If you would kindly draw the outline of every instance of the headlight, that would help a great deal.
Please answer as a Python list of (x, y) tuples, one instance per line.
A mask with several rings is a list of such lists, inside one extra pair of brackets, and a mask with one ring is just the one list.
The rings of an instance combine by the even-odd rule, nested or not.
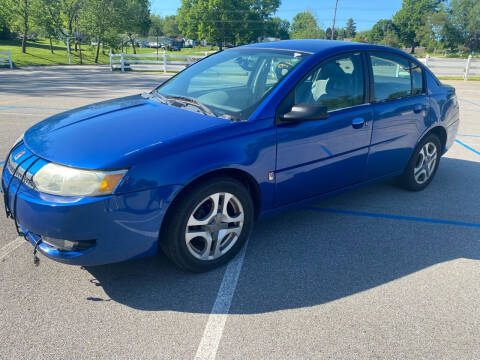
[(107, 172), (103, 171), (94, 171), (77, 169), (51, 163), (48, 163), (39, 170), (33, 177), (33, 183), (38, 191), (46, 193), (64, 196), (94, 196), (111, 194), (122, 179), (127, 170), (123, 170)]

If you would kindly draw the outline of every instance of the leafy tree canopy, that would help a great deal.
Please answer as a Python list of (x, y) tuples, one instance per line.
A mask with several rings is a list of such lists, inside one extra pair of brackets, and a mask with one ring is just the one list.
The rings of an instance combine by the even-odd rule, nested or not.
[(317, 21), (310, 10), (299, 13), (294, 17), (291, 27), (291, 38), (296, 39), (308, 38), (313, 39), (317, 38), (320, 39), (325, 39), (326, 37), (325, 31), (319, 28)]

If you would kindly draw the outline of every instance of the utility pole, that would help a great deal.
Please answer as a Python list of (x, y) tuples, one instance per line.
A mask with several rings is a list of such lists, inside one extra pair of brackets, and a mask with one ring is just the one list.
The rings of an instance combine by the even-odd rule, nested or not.
[(84, 64), (83, 63), (82, 52), (81, 45), (82, 37), (80, 32), (78, 29), (78, 12), (75, 16), (75, 29), (76, 27), (75, 36), (76, 42), (75, 44), (76, 48), (78, 43), (78, 47), (80, 56), (80, 65)]
[(336, 0), (335, 4), (334, 13), (332, 24), (331, 31), (331, 40), (334, 40), (335, 24), (336, 14), (337, 10), (338, 0)]
[(75, 39), (75, 37), (68, 37), (68, 36), (62, 39), (65, 41), (66, 41), (67, 46), (67, 50), (68, 56), (69, 64), (71, 64), (71, 60), (70, 43), (70, 39)]

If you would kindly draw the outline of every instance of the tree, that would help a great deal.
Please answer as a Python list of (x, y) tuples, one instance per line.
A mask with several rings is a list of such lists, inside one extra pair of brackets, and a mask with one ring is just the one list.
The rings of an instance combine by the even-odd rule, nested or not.
[(12, 19), (12, 15), (10, 9), (8, 5), (7, 0), (0, 0), (0, 39), (8, 39), (10, 36), (10, 26)]
[(305, 12), (297, 13), (293, 19), (293, 22), (291, 26), (291, 30), (290, 37), (294, 39), (309, 38), (326, 38), (326, 34), (323, 30), (319, 29), (317, 21), (309, 9)]
[(379, 44), (383, 42), (384, 42), (387, 32), (391, 31), (395, 31), (396, 28), (392, 20), (388, 19), (381, 19), (374, 24), (368, 35), (368, 41), (371, 43), (375, 43)]
[(352, 41), (364, 43), (368, 43), (369, 42), (370, 30), (365, 30), (367, 31), (363, 31), (357, 32), (357, 33)]
[(283, 40), (285, 39), (289, 39), (289, 33), (290, 23), (286, 20), (278, 17), (268, 18), (265, 24), (265, 36), (270, 37), (279, 38)]
[(178, 10), (177, 17), (179, 28), (185, 36), (194, 40), (201, 40), (203, 35), (200, 30), (201, 14), (205, 12), (206, 3), (193, 0), (182, 0), (181, 6)]
[(348, 38), (354, 38), (356, 34), (356, 25), (352, 17), (347, 20), (347, 23), (345, 29), (345, 37)]
[(452, 15), (450, 11), (448, 11), (444, 19), (440, 18), (438, 28), (438, 32), (440, 36), (439, 42), (443, 48), (453, 50), (457, 48), (461, 44), (465, 42), (463, 38), (461, 29), (457, 28), (453, 23)]
[(336, 34), (337, 32), (336, 38), (339, 40), (343, 40), (349, 37), (346, 36), (346, 29), (344, 28), (337, 28), (339, 29), (335, 29)]
[(452, 0), (451, 3), (450, 20), (452, 24), (457, 30), (463, 44), (471, 50), (476, 50), (480, 49), (480, 2), (477, 0)]
[(159, 45), (159, 37), (163, 35), (163, 22), (164, 24), (163, 18), (157, 15), (151, 14), (150, 17), (150, 24), (151, 22), (149, 33), (150, 36), (155, 36), (156, 38), (156, 51), (158, 57)]
[(245, 30), (245, 25), (250, 13), (250, 4), (243, 0), (225, 1), (227, 0), (182, 0), (182, 5), (178, 11), (177, 20), (180, 29), (184, 36), (196, 40), (206, 39), (210, 43), (218, 44), (220, 51), (227, 42), (235, 43), (239, 38), (239, 33), (243, 34)]
[(274, 32), (278, 30), (282, 33), (282, 37), (286, 37), (285, 30), (288, 27), (286, 21), (273, 20), (272, 16), (280, 4), (280, 0), (182, 0), (182, 4), (178, 12), (176, 20), (180, 30), (184, 36), (196, 40), (206, 39), (210, 43), (216, 43), (221, 49), (224, 44), (230, 43), (234, 45), (241, 43), (246, 43), (254, 41), (270, 32)]
[(119, 26), (120, 22), (118, 8), (114, 5), (118, 5), (115, 0), (89, 0), (84, 2), (80, 14), (80, 24), (83, 29), (85, 29), (86, 33), (96, 41), (96, 47), (95, 63), (98, 63), (99, 52), (101, 43), (116, 34), (120, 31)]
[(30, 19), (33, 6), (32, 5), (33, 0), (8, 0), (4, 3), (10, 10), (12, 17), (15, 23), (14, 26), (19, 29), (22, 34), (22, 53), (26, 53), (27, 41), (31, 24), (31, 19)]
[(417, 37), (419, 44), (425, 46), (428, 52), (431, 52), (438, 48), (442, 39), (442, 33), (446, 26), (448, 20), (448, 16), (443, 8), (443, 4), (440, 4), (441, 6), (438, 12), (434, 12), (426, 15), (425, 20), (425, 25), (417, 31)]
[(175, 38), (180, 36), (181, 34), (177, 21), (177, 16), (173, 15), (169, 16), (164, 17), (163, 25), (163, 33), (168, 37)]
[(266, 34), (265, 35), (266, 30), (267, 22), (271, 16), (275, 13), (280, 5), (280, 0), (253, 0), (253, 5), (252, 3), (251, 12), (256, 16), (254, 16), (258, 21), (259, 27), (257, 36), (264, 38)]
[(150, 18), (150, 24), (149, 35), (158, 37), (163, 35), (163, 24), (164, 22), (163, 18), (157, 15), (151, 13)]
[[(73, 37), (75, 34), (74, 26), (78, 17), (81, 6), (82, 0), (36, 0), (38, 5), (36, 7), (36, 17), (40, 17), (39, 22), (44, 26), (48, 26), (48, 32), (52, 34), (59, 35), (64, 38), (69, 37)], [(77, 50), (77, 41), (75, 44), (75, 50)]]
[[(32, 12), (34, 20), (33, 21), (40, 31), (42, 35), (49, 39), (50, 51), (52, 55), (54, 53), (52, 41), (52, 38), (55, 38), (57, 34), (57, 22), (59, 22), (60, 14), (60, 9), (56, 5), (57, 0), (38, 0), (37, 5)], [(49, 11), (45, 11), (46, 8)]]
[(417, 46), (418, 42), (417, 34), (425, 24), (425, 17), (430, 13), (436, 11), (439, 2), (436, 0), (403, 0), (402, 7), (394, 16), (393, 20), (399, 31), (399, 36), (404, 45), (411, 47), (411, 53), (414, 53), (415, 47)]
[(136, 46), (135, 48), (136, 35), (147, 35), (151, 25), (150, 21), (149, 2), (148, 0), (122, 0), (117, 8), (120, 12), (119, 17), (121, 18), (123, 31), (124, 31), (131, 43), (133, 48), (133, 53), (136, 54)]
[(334, 31), (333, 37), (332, 35), (332, 30), (329, 26), (326, 30), (326, 37), (327, 39), (336, 40), (338, 37), (338, 32), (336, 28)]

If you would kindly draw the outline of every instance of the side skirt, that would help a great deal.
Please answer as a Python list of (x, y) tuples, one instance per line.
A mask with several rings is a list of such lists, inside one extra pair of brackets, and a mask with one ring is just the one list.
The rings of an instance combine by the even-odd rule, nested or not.
[(402, 174), (402, 171), (398, 171), (393, 173), (392, 173), (366, 181), (355, 184), (323, 194), (278, 207), (268, 210), (264, 211), (259, 215), (258, 219), (264, 219), (275, 215), (288, 210), (291, 210), (305, 207), (310, 204), (314, 202), (319, 201), (331, 197), (368, 185), (375, 184)]

